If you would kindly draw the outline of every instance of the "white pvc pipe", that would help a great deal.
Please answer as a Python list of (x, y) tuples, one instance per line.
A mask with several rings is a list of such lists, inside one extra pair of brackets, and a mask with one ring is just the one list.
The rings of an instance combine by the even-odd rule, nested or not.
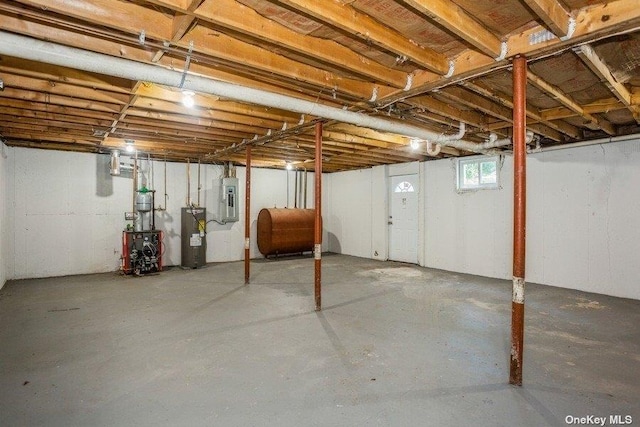
[[(267, 91), (245, 87), (200, 76), (188, 75), (181, 86), (183, 73), (158, 66), (84, 50), (14, 34), (0, 30), (0, 55), (4, 55), (91, 72), (138, 81), (143, 81), (205, 93), (239, 101), (320, 117), (367, 128), (428, 140), (446, 146), (453, 146), (457, 135), (446, 135), (430, 131), (420, 127), (384, 118), (371, 116)], [(466, 143), (462, 149), (472, 151), (476, 143), (464, 141), (456, 141)]]
[(565, 149), (583, 147), (593, 145), (603, 144), (615, 142), (619, 142), (633, 140), (640, 140), (640, 135), (636, 134), (629, 135), (624, 135), (612, 137), (608, 137), (592, 140), (550, 146), (529, 150), (528, 151), (529, 154), (533, 154), (543, 152), (560, 150)]

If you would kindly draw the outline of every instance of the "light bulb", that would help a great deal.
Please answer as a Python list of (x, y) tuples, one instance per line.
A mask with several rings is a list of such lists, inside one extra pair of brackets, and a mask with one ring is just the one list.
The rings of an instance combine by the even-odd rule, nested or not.
[(286, 165), (286, 170), (292, 170), (293, 167), (291, 163), (289, 162), (287, 162)]
[(417, 150), (419, 148), (420, 144), (420, 140), (416, 139), (411, 139), (410, 144), (410, 145), (413, 150)]
[(183, 95), (182, 102), (184, 106), (188, 108), (192, 108), (195, 104), (195, 100), (194, 97), (195, 93), (191, 91), (185, 90), (184, 92), (183, 90)]

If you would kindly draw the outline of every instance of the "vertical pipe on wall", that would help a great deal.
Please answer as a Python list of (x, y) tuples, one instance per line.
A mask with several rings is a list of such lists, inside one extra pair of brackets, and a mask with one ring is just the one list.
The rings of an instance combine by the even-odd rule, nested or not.
[(318, 122), (315, 126), (315, 215), (314, 240), (314, 262), (315, 268), (314, 283), (315, 306), (317, 311), (321, 310), (321, 263), (322, 233), (321, 210), (322, 170), (322, 140), (323, 126), (322, 122)]
[(525, 272), (526, 205), (526, 141), (525, 137), (526, 125), (526, 101), (527, 65), (525, 56), (517, 56), (513, 61), (513, 138), (514, 160), (514, 189), (513, 278), (512, 301), (511, 347), (510, 360), (510, 384), (522, 385), (523, 357), (524, 331), (524, 306)]
[(201, 161), (199, 157), (198, 161), (198, 165), (197, 184), (197, 206), (200, 207), (200, 202), (201, 182)]
[(165, 154), (164, 163), (164, 209), (166, 212), (167, 208), (167, 195), (168, 197), (167, 190), (167, 159)]
[(246, 178), (245, 201), (245, 235), (244, 256), (245, 278), (245, 284), (249, 284), (250, 278), (250, 204), (251, 174), (251, 145), (247, 145), (246, 152)]
[(134, 155), (134, 156), (133, 170), (132, 183), (133, 192), (132, 190), (132, 211), (134, 214), (134, 218), (136, 214), (136, 207), (137, 183), (137, 149)]
[(307, 170), (308, 169), (304, 168), (304, 201), (303, 208), (306, 209), (307, 209)]
[(298, 169), (295, 169), (294, 174), (295, 172), (295, 178), (294, 183), (295, 181), (294, 188), (294, 208), (298, 208), (298, 195), (297, 197), (298, 191), (298, 177), (299, 173)]
[(187, 159), (187, 189), (186, 206), (191, 206), (190, 189), (190, 175), (191, 177), (190, 170), (190, 159)]

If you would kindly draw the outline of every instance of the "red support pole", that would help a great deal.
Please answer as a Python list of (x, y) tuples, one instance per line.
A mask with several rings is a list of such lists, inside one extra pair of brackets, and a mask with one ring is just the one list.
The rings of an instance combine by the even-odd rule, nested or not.
[(512, 314), (510, 367), (510, 384), (522, 385), (524, 329), (525, 258), (526, 218), (526, 101), (527, 68), (526, 57), (518, 56), (513, 61), (513, 129), (514, 173), (514, 204), (513, 263)]
[(316, 311), (321, 311), (321, 263), (322, 241), (321, 199), (322, 193), (322, 141), (323, 125), (321, 121), (315, 124), (315, 214), (314, 239), (314, 257), (315, 261), (314, 290)]
[(250, 278), (250, 225), (250, 204), (251, 174), (251, 145), (247, 145), (246, 152), (246, 178), (245, 201), (245, 242), (244, 249), (245, 247), (244, 256), (245, 278), (245, 284), (249, 284)]

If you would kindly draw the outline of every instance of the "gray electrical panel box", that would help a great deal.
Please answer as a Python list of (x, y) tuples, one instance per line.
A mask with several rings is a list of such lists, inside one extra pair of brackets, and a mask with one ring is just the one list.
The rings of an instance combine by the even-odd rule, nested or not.
[(181, 266), (188, 268), (199, 268), (206, 264), (206, 212), (205, 208), (182, 208), (181, 213)]
[(237, 222), (239, 219), (239, 202), (238, 190), (239, 182), (238, 178), (228, 177), (222, 179), (222, 184), (221, 195), (222, 197), (220, 206), (221, 210), (220, 215), (222, 222)]

